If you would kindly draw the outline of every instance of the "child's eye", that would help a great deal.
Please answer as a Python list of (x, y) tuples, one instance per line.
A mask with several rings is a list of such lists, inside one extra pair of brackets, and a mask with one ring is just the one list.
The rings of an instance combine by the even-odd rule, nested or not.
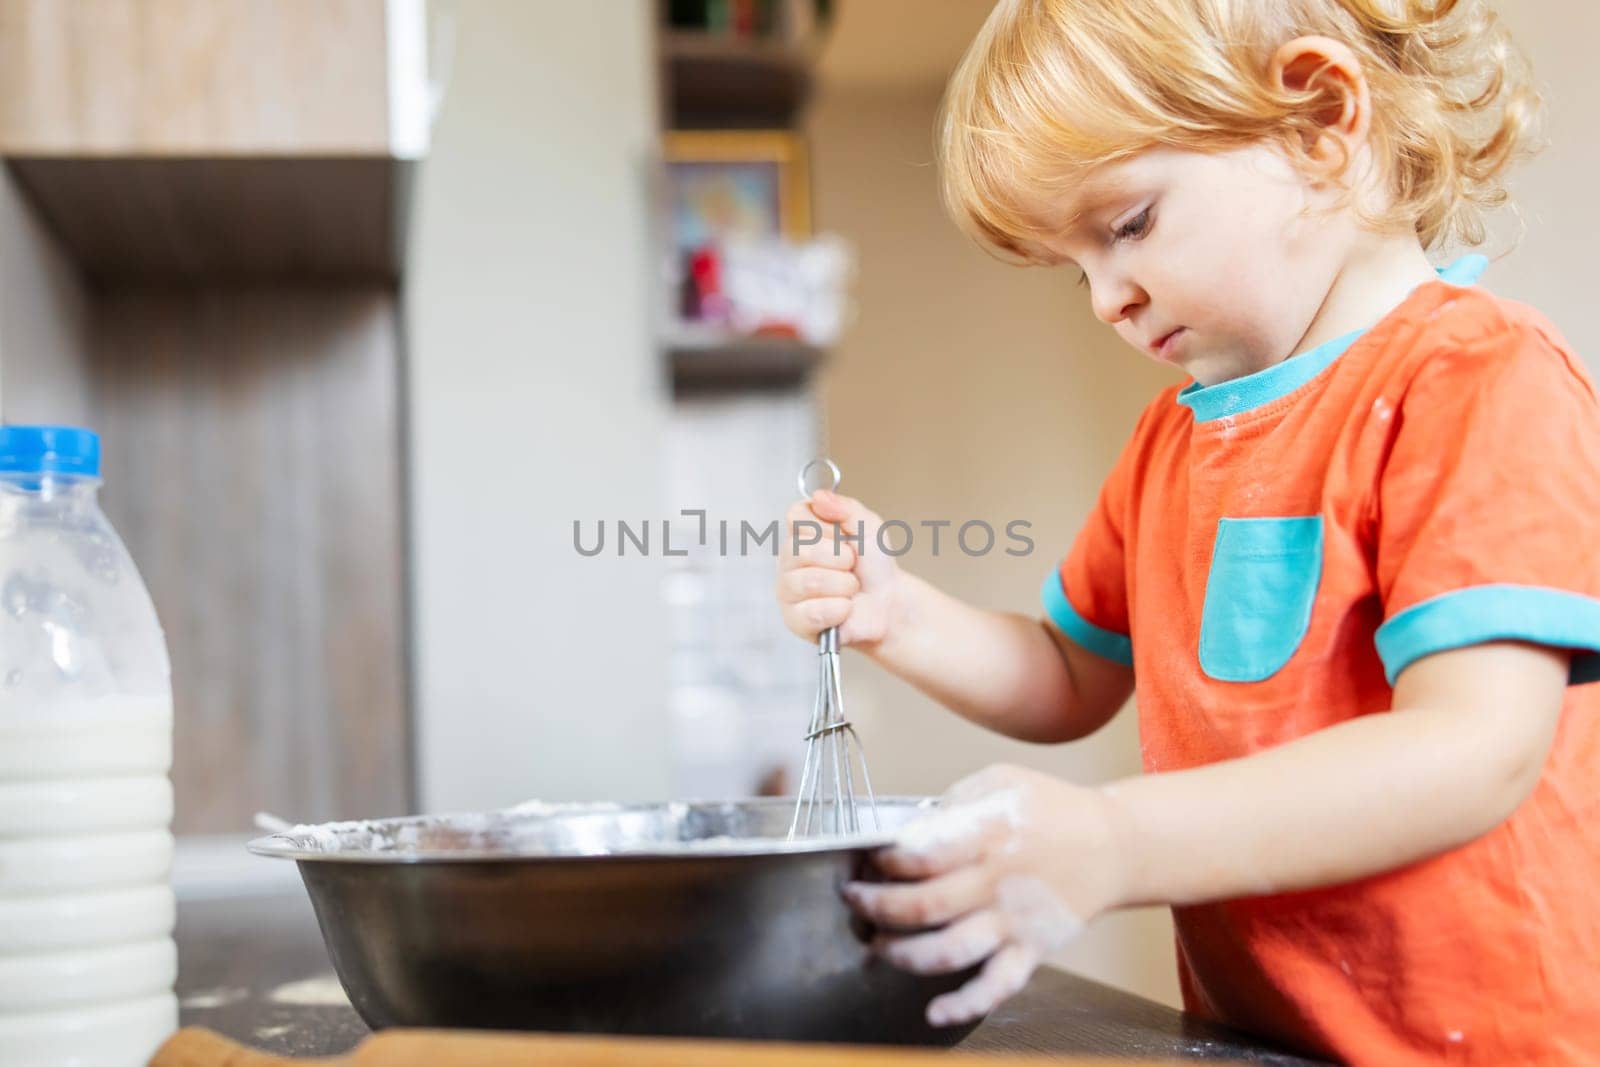
[(1114, 236), (1118, 241), (1139, 239), (1148, 232), (1150, 223), (1151, 209), (1147, 207), (1117, 229)]
[(1088, 287), (1088, 282), (1086, 272), (1079, 271), (1079, 277), (1076, 284), (1080, 287)]

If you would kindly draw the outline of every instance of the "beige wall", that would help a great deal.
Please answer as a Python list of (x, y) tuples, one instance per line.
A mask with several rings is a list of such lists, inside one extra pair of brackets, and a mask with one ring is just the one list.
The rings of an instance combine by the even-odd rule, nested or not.
[[(821, 386), (833, 455), (845, 469), (846, 489), (886, 516), (920, 519), (1031, 519), (1038, 548), (1030, 559), (992, 555), (978, 561), (948, 550), (935, 560), (922, 542), (902, 563), (952, 593), (985, 606), (1035, 613), (1041, 576), (1069, 545), (1137, 412), (1172, 377), (1120, 344), (1092, 315), (1070, 272), (1015, 269), (993, 261), (965, 241), (941, 212), (930, 153), (939, 83), (896, 88), (836, 60), (840, 76), (822, 91), (811, 121), (819, 226), (848, 236), (860, 250), (859, 317), (837, 348)], [(1515, 182), (1527, 231), (1517, 249), (1493, 266), (1485, 284), (1504, 294), (1534, 303), (1556, 321), (1593, 368), (1600, 369), (1600, 318), (1592, 313), (1590, 255), (1600, 224), (1600, 204), (1587, 189), (1600, 167), (1600, 143), (1586, 134), (1599, 98), (1585, 43), (1600, 33), (1600, 8), (1505, 4), (1507, 20), (1535, 61), (1550, 104), (1550, 146)], [(1137, 745), (1131, 708), (1098, 737), (1070, 746), (1040, 749), (996, 738), (966, 724), (859, 656), (847, 656), (847, 690), (870, 755), (875, 782), (883, 792), (937, 793), (957, 778), (997, 759), (1023, 763), (1085, 783), (1137, 771)], [(1103, 919), (1059, 961), (1086, 974), (1171, 1003), (1178, 1002), (1168, 918), (1161, 910)], [(873, 32), (871, 13), (856, 0), (840, 14), (841, 47), (866, 56), (872, 50), (848, 35)], [(941, 9), (950, 20), (982, 21), (981, 4)], [(1501, 220), (1499, 251), (1515, 222)]]
[[(1595, 69), (1593, 42), (1600, 37), (1600, 4), (1498, 3), (1503, 18), (1531, 60), (1545, 97), (1547, 110), (1546, 147), (1535, 160), (1517, 171), (1511, 187), (1526, 230), (1516, 248), (1486, 274), (1485, 284), (1499, 293), (1531, 303), (1553, 320), (1587, 363), (1592, 373), (1600, 376), (1600, 317), (1594, 309), (1595, 241), (1600, 232), (1600, 199), (1594, 195), (1595, 176), (1600, 173), (1600, 139), (1594, 135), (1594, 117), (1600, 106), (1600, 78)], [(1495, 229), (1500, 233), (1515, 233), (1515, 220), (1506, 218)]]

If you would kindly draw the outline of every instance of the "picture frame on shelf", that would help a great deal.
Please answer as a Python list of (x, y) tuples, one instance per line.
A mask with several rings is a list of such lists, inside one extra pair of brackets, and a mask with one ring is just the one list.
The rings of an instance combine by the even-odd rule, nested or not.
[(789, 130), (684, 130), (664, 133), (663, 148), (667, 203), (667, 225), (673, 250), (680, 260), (708, 244), (727, 239), (757, 239), (779, 237), (801, 240), (811, 236), (811, 212), (808, 151), (804, 137)]

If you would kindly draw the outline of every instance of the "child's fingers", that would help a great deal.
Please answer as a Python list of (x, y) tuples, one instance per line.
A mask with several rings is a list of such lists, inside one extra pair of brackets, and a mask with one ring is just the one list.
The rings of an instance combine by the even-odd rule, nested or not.
[(1015, 825), (1005, 805), (981, 799), (973, 803), (952, 805), (917, 819), (903, 827), (896, 835), (895, 844), (874, 854), (873, 863), (885, 873), (896, 878), (925, 878), (976, 862), (999, 840), (1011, 832)]
[(875, 868), (888, 877), (904, 880), (927, 879), (975, 863), (981, 859), (987, 850), (987, 842), (980, 838), (963, 837), (923, 848), (906, 848), (891, 846), (877, 851), (871, 859)]
[(802, 603), (784, 606), (783, 612), (791, 629), (801, 633), (814, 634), (826, 629), (840, 625), (850, 616), (852, 601), (847, 597), (810, 598)]
[(1002, 948), (988, 960), (980, 974), (955, 991), (938, 997), (929, 1003), (926, 1016), (932, 1026), (954, 1026), (974, 1021), (1023, 988), (1039, 961), (1038, 953), (1024, 945), (1011, 943)]
[(816, 520), (802, 520), (790, 529), (782, 549), (787, 558), (788, 569), (806, 565), (818, 565), (841, 570), (851, 570), (855, 565), (857, 554), (853, 545), (835, 536), (835, 529)]
[(854, 547), (842, 537), (833, 523), (820, 519), (806, 501), (798, 501), (787, 509), (779, 543), (779, 571), (810, 565), (819, 565), (848, 570), (854, 565), (856, 554)]
[(1001, 945), (1005, 932), (1003, 922), (993, 910), (983, 910), (971, 914), (938, 931), (904, 936), (881, 935), (874, 940), (873, 949), (897, 967), (915, 974), (927, 975), (953, 973), (974, 965), (993, 954)]
[(814, 491), (809, 500), (810, 507), (816, 516), (828, 522), (844, 524), (854, 537), (858, 523), (867, 533), (875, 530), (882, 520), (878, 515), (857, 499), (830, 491), (819, 489)]
[(987, 853), (992, 839), (992, 835), (980, 833), (906, 847), (895, 845), (880, 850), (873, 855), (873, 865), (884, 874), (897, 879), (926, 879), (975, 863)]
[(914, 883), (890, 884), (851, 882), (845, 885), (842, 892), (849, 904), (861, 916), (886, 927), (903, 930), (941, 926), (985, 906), (993, 899), (992, 878), (989, 871), (979, 866), (968, 866), (932, 879)]
[(779, 550), (780, 558), (786, 561), (794, 558), (796, 554), (797, 526), (800, 534), (809, 539), (814, 536), (811, 532), (813, 527), (826, 531), (827, 527), (812, 510), (808, 502), (803, 500), (794, 503), (785, 511)]
[(866, 512), (865, 506), (853, 498), (826, 489), (818, 489), (813, 491), (807, 502), (818, 517), (831, 522), (842, 522), (852, 517), (853, 512)]
[(831, 533), (837, 527), (841, 542), (846, 538), (859, 547), (875, 536), (882, 522), (878, 515), (859, 500), (819, 488), (805, 503), (814, 517), (827, 525)]
[(781, 603), (797, 604), (819, 597), (853, 597), (860, 589), (860, 582), (852, 572), (835, 570), (816, 566), (804, 566), (779, 574), (777, 581), (777, 597)]

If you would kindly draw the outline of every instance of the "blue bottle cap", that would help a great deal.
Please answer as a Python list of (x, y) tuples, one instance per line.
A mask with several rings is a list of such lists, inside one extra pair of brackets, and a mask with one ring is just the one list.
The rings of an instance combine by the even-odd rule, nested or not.
[(86, 429), (61, 426), (14, 426), (0, 426), (0, 473), (16, 473), (33, 474), (53, 473), (100, 477), (100, 444), (98, 434)]

